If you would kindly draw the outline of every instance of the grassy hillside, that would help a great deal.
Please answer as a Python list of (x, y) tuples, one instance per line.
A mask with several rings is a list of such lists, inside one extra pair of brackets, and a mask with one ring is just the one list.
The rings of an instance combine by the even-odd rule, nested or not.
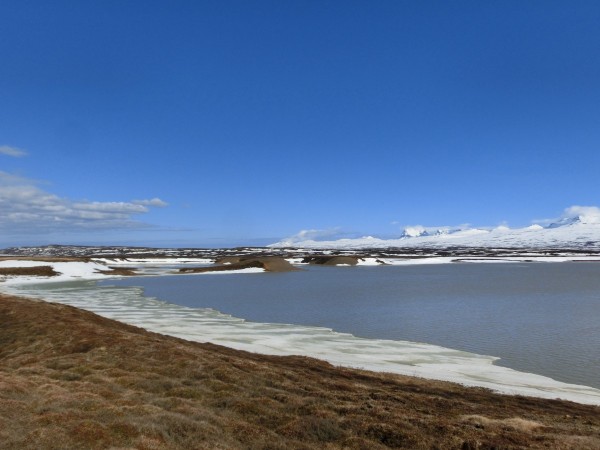
[(310, 358), (262, 356), (213, 345), (195, 343), (152, 333), (67, 306), (0, 295), (0, 449), (85, 449), (89, 448), (150, 449), (251, 448), (274, 449), (349, 448), (372, 449), (382, 448), (497, 449), (505, 448), (600, 449), (600, 408), (559, 401), (497, 395), (483, 389), (461, 387), (454, 384), (340, 368)]

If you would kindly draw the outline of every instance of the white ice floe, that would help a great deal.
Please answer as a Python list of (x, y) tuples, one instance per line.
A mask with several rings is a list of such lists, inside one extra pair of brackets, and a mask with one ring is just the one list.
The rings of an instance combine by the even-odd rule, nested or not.
[(233, 270), (204, 272), (198, 273), (193, 273), (190, 275), (220, 275), (233, 274), (256, 273), (264, 273), (265, 269), (258, 267), (249, 267), (251, 268), (246, 268)]
[(478, 263), (522, 263), (526, 262), (553, 263), (576, 262), (599, 262), (599, 256), (516, 256), (494, 257), (460, 256), (455, 256), (451, 257), (433, 257), (411, 258), (377, 258), (385, 264), (394, 265), (417, 265), (440, 264), (445, 264), (461, 262)]
[(107, 260), (110, 264), (115, 266), (146, 265), (162, 265), (185, 264), (196, 264), (205, 265), (214, 263), (214, 259), (202, 258), (129, 258), (120, 258)]
[(496, 358), (415, 342), (360, 338), (326, 328), (292, 325), (249, 322), (209, 309), (183, 307), (143, 296), (143, 290), (138, 287), (97, 286), (92, 280), (66, 283), (4, 285), (3, 290), (18, 295), (40, 298), (81, 308), (123, 322), (142, 327), (148, 330), (200, 342), (210, 342), (242, 350), (275, 355), (304, 355), (319, 358), (336, 365), (456, 382), (469, 386), (483, 386), (502, 393), (527, 395), (546, 398), (559, 398), (589, 404), (600, 404), (600, 390), (585, 386), (563, 383), (550, 378), (494, 365)]

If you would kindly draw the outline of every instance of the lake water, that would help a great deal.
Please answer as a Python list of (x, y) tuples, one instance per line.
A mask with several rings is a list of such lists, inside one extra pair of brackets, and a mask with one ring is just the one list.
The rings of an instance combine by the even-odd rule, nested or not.
[(303, 271), (286, 273), (172, 276), (125, 279), (103, 283), (120, 286), (143, 286), (146, 295), (187, 307), (210, 308), (253, 322), (282, 323), (327, 327), (361, 337), (423, 342), (502, 358), (494, 364), (547, 376), (562, 381), (600, 388), (600, 263), (517, 263), (477, 264), (461, 263), (436, 265), (359, 267), (310, 267)]

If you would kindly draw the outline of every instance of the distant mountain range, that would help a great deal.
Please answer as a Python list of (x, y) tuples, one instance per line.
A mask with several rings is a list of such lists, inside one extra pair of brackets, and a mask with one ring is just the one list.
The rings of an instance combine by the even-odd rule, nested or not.
[(30, 247), (16, 247), (0, 249), (0, 255), (36, 256), (116, 258), (215, 258), (223, 256), (244, 254), (261, 255), (301, 255), (295, 249), (311, 250), (305, 253), (317, 254), (319, 249), (328, 254), (330, 249), (350, 252), (354, 250), (373, 250), (372, 254), (384, 255), (406, 253), (440, 255), (447, 250), (449, 255), (459, 256), (469, 254), (499, 254), (495, 249), (510, 249), (509, 254), (523, 250), (546, 253), (550, 250), (569, 250), (596, 254), (600, 253), (600, 207), (570, 207), (559, 219), (544, 222), (544, 226), (536, 224), (523, 228), (512, 229), (505, 226), (490, 228), (448, 227), (432, 227), (414, 226), (405, 228), (398, 238), (386, 239), (368, 236), (358, 238), (330, 239), (318, 238), (319, 232), (314, 230), (305, 231), (265, 247), (207, 248), (166, 248), (111, 246), (85, 246), (53, 245)]
[(297, 237), (287, 238), (268, 246), (274, 248), (296, 247), (298, 248), (341, 249), (412, 248), (437, 248), (460, 247), (495, 248), (554, 248), (600, 250), (600, 215), (592, 213), (567, 216), (557, 220), (545, 226), (533, 225), (524, 228), (514, 229), (503, 226), (490, 229), (472, 228), (453, 228), (449, 227), (435, 228), (427, 228), (419, 226), (406, 228), (398, 239), (382, 239), (370, 236), (350, 239), (326, 240), (304, 239)]

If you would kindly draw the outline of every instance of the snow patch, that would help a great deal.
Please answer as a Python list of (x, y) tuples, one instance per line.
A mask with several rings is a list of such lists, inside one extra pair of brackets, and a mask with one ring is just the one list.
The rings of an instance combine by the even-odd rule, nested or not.
[(4, 279), (4, 285), (19, 284), (44, 283), (51, 281), (54, 282), (67, 281), (79, 279), (87, 279), (92, 280), (106, 278), (108, 276), (99, 272), (102, 271), (110, 270), (106, 265), (100, 262), (85, 262), (81, 261), (59, 262), (32, 261), (28, 260), (4, 260), (0, 262), (0, 267), (24, 267), (47, 266), (52, 267), (59, 275), (52, 277), (26, 276), (20, 276), (16, 277), (8, 276)]

